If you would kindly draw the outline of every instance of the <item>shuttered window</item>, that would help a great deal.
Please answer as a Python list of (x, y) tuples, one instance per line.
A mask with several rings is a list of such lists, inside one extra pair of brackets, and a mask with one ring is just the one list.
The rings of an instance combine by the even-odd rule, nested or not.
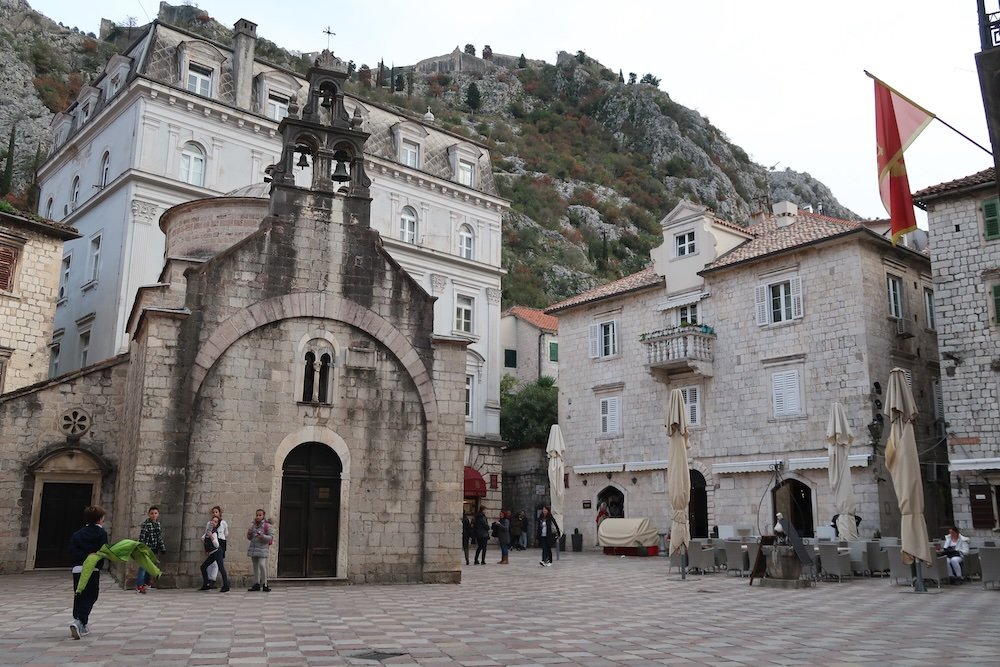
[(796, 416), (801, 414), (800, 373), (798, 369), (776, 372), (772, 374), (772, 391), (773, 413), (775, 417)]
[(940, 380), (935, 378), (932, 382), (932, 391), (934, 406), (934, 419), (945, 419), (944, 409), (943, 396)]
[(618, 434), (620, 431), (620, 396), (600, 398), (600, 432), (603, 434)]
[(1000, 238), (1000, 200), (996, 198), (983, 202), (982, 208), (984, 224), (984, 238), (987, 240), (992, 240)]
[(992, 492), (992, 488), (988, 485), (969, 485), (969, 495), (973, 529), (992, 529), (996, 525)]
[(992, 286), (992, 294), (994, 305), (994, 321), (1000, 325), (1000, 284)]
[(804, 314), (803, 302), (802, 281), (800, 277), (795, 276), (788, 279), (759, 285), (755, 289), (755, 322), (760, 326), (802, 318)]
[(0, 244), (0, 291), (5, 292), (13, 292), (17, 265), (17, 261), (19, 257), (19, 249), (11, 245)]
[(701, 424), (700, 393), (700, 387), (696, 386), (684, 387), (680, 389), (688, 414), (689, 425), (693, 426), (697, 426)]
[(618, 354), (618, 337), (619, 321), (616, 319), (591, 325), (589, 328), (589, 358), (599, 358), (613, 356)]

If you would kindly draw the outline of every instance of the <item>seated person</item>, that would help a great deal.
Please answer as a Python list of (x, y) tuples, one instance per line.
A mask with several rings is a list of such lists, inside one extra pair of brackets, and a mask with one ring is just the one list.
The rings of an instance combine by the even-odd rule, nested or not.
[(949, 529), (943, 546), (939, 545), (935, 548), (941, 555), (947, 559), (948, 567), (948, 572), (951, 583), (961, 583), (963, 578), (962, 569), (962, 564), (966, 555), (968, 555), (970, 548), (970, 541), (968, 537), (961, 535), (957, 527), (953, 526)]

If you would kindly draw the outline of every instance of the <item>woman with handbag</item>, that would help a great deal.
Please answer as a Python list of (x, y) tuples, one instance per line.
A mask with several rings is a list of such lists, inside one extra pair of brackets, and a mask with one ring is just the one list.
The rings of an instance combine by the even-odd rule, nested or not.
[(970, 542), (969, 538), (961, 534), (956, 526), (952, 526), (945, 538), (943, 548), (939, 545), (936, 549), (938, 553), (947, 559), (948, 571), (951, 584), (960, 584), (963, 580), (962, 565), (964, 558), (970, 552)]

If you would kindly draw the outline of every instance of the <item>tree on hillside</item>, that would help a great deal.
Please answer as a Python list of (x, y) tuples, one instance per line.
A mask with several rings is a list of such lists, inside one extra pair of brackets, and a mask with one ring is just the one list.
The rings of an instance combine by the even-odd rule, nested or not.
[(522, 69), (526, 68), (527, 67), (527, 63), (525, 55), (522, 53), (519, 58), (518, 63), (518, 67)]
[(552, 424), (558, 422), (558, 389), (553, 378), (543, 376), (534, 383), (526, 385), (515, 391), (516, 379), (508, 375), (501, 380), (501, 416), (500, 435), (513, 447), (546, 442)]
[(618, 77), (620, 83), (624, 84), (625, 82), (624, 76), (623, 74), (623, 70), (620, 69)]
[(468, 87), (466, 93), (466, 104), (473, 112), (477, 111), (481, 105), (481, 97), (479, 89), (475, 82), (471, 82)]
[(645, 73), (639, 83), (654, 85), (652, 86), (659, 86), (661, 80), (650, 73)]
[(10, 131), (9, 144), (2, 174), (0, 177), (0, 198), (8, 195), (12, 190), (13, 185), (14, 165), (16, 138), (16, 129), (17, 125), (16, 121), (12, 125)]
[(358, 79), (360, 83), (366, 87), (371, 87), (371, 70), (367, 64), (362, 64), (358, 71)]
[(637, 80), (637, 74), (634, 72), (630, 72), (628, 82), (629, 85), (635, 85)]
[(583, 50), (579, 50), (576, 54), (576, 58), (580, 64), (585, 64), (587, 59), (587, 57), (584, 51)]
[(482, 58), (487, 60), (491, 60), (493, 55), (492, 49), (489, 45), (485, 45), (482, 51)]
[(476, 52), (475, 46), (472, 44), (466, 44), (464, 48), (464, 53), (475, 56)]

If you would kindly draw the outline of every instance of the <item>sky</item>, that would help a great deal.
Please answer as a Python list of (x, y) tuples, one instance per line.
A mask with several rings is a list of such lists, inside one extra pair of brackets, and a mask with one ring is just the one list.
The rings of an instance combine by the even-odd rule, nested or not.
[[(228, 27), (243, 17), (258, 24), (258, 34), (289, 50), (314, 51), (328, 47), (340, 58), (366, 64), (409, 64), (472, 43), (479, 51), (487, 43), (496, 52), (555, 62), (557, 51), (583, 52), (615, 71), (655, 74), (672, 99), (703, 114), (732, 141), (763, 166), (807, 172), (828, 186), (840, 203), (865, 218), (888, 218), (879, 198), (876, 169), (873, 81), (864, 75), (865, 69), (989, 149), (989, 141), (974, 56), (980, 50), (976, 0), (841, 0), (821, 3), (805, 0), (658, 0), (509, 1), (485, 4), (436, 0), (385, 0), (366, 2), (287, 0), (205, 0), (195, 4)], [(980, 171), (993, 165), (991, 156), (935, 120), (904, 154), (912, 191)], [(76, 0), (28, 0), (34, 9), (61, 23), (97, 33), (102, 16), (123, 24), (130, 15), (141, 25), (156, 17), (157, 0), (104, 0), (94, 5)], [(996, 10), (998, 0), (987, 0), (987, 9)]]

